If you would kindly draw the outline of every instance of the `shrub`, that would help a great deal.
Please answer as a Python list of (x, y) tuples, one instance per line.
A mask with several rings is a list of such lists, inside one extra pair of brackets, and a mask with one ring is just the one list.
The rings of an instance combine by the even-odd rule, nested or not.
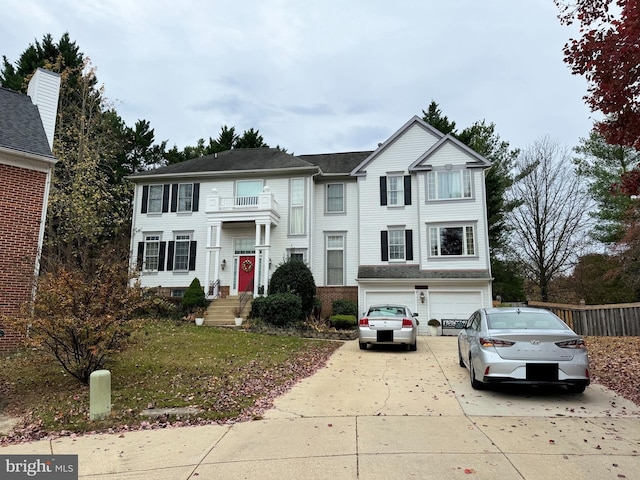
[(204, 291), (202, 287), (198, 278), (196, 276), (185, 291), (182, 300), (182, 305), (185, 312), (192, 312), (195, 308), (200, 307), (206, 307), (206, 299)]
[(289, 259), (278, 267), (273, 274), (270, 280), (268, 292), (269, 296), (276, 294), (289, 293), (299, 296), (301, 300), (301, 307), (304, 317), (310, 314), (313, 308), (316, 291), (315, 281), (311, 272), (307, 265), (303, 261), (296, 259)]
[(357, 309), (357, 305), (355, 302), (348, 300), (340, 299), (333, 302), (332, 307), (332, 315), (351, 315), (355, 317), (358, 315)]
[(356, 328), (358, 323), (356, 315), (332, 315), (330, 318), (330, 325), (335, 328), (339, 330), (351, 330)]
[(92, 268), (83, 269), (71, 266), (57, 266), (39, 277), (37, 291), (31, 307), (31, 316), (17, 320), (30, 323), (29, 341), (33, 346), (41, 347), (52, 355), (68, 373), (81, 382), (87, 384), (91, 373), (104, 367), (108, 357), (117, 353), (136, 326), (135, 316), (143, 302), (142, 291), (138, 285), (130, 286), (131, 277), (127, 260), (119, 260), (106, 251)]
[(278, 293), (255, 299), (252, 305), (252, 317), (257, 317), (261, 318), (263, 322), (278, 327), (288, 327), (300, 325), (305, 317), (302, 310), (300, 297), (291, 293)]

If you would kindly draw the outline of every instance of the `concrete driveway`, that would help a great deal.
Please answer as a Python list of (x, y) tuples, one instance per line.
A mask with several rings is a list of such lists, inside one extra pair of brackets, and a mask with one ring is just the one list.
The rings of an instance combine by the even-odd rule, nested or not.
[(112, 435), (92, 435), (0, 448), (0, 455), (19, 453), (79, 454), (80, 478), (119, 479), (143, 478), (166, 479), (383, 479), (395, 478), (438, 479), (603, 479), (638, 478), (640, 470), (640, 407), (595, 384), (582, 395), (571, 395), (559, 390), (538, 391), (529, 389), (482, 391), (471, 390), (467, 370), (458, 366), (455, 337), (419, 337), (417, 352), (379, 348), (361, 351), (356, 341), (346, 343), (332, 356), (327, 367), (296, 385), (291, 391), (279, 398), (262, 419), (225, 426), (190, 427)]

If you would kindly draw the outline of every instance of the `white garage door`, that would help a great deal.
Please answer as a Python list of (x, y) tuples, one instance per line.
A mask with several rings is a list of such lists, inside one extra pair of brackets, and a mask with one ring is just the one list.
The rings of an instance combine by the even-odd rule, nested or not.
[(370, 305), (390, 303), (395, 304), (406, 305), (414, 313), (416, 309), (416, 305), (415, 294), (413, 290), (409, 291), (366, 291), (364, 296), (365, 300), (365, 305), (362, 306), (363, 313)]
[[(431, 291), (429, 294), (429, 306), (430, 318), (435, 318), (439, 320), (465, 320), (476, 310), (482, 306), (482, 296), (481, 292), (437, 292)], [(445, 334), (457, 334), (445, 327), (442, 332)]]

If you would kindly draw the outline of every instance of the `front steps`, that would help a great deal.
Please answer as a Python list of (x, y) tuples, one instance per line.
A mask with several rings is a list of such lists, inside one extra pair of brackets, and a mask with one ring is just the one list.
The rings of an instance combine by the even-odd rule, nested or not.
[[(230, 296), (223, 298), (215, 298), (210, 304), (204, 315), (204, 326), (235, 326), (235, 316), (233, 312), (234, 308), (239, 306), (239, 296)], [(251, 307), (251, 301), (249, 301), (245, 307), (243, 313), (243, 318), (246, 318), (250, 311)]]

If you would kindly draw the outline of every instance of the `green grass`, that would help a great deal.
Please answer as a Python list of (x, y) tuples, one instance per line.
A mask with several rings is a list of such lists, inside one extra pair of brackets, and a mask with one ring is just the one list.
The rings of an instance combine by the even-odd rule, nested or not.
[(89, 387), (79, 383), (43, 351), (25, 351), (1, 359), (0, 378), (0, 394), (4, 399), (6, 413), (28, 418), (28, 423), (44, 432), (75, 432), (98, 431), (127, 426), (135, 426), (150, 419), (139, 416), (145, 408), (196, 407), (202, 411), (189, 422), (224, 421), (236, 418), (259, 398), (264, 397), (314, 368), (313, 363), (334, 351), (341, 344), (300, 338), (263, 335), (228, 329), (207, 328), (169, 321), (147, 321), (133, 336), (126, 350), (110, 359), (105, 368), (111, 371), (111, 393), (112, 411), (109, 417), (100, 421), (89, 421)]

